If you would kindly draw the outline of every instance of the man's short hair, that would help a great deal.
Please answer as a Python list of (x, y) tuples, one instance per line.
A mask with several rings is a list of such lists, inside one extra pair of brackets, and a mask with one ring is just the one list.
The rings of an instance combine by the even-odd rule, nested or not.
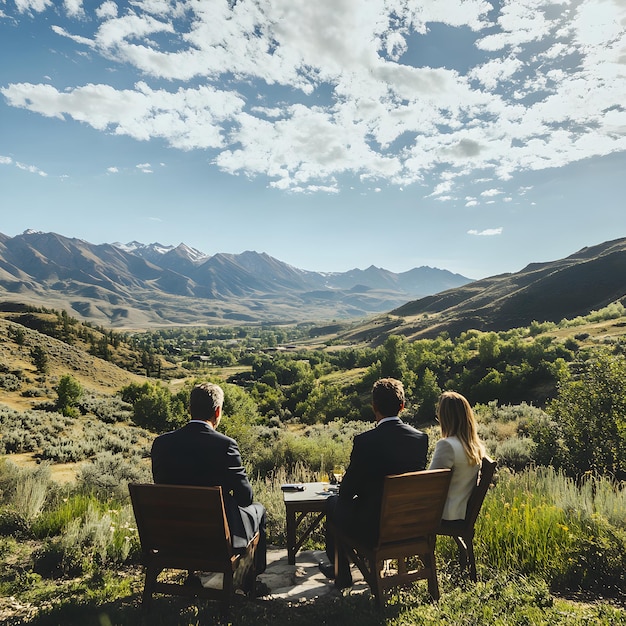
[(402, 382), (396, 379), (390, 378), (383, 378), (376, 381), (373, 386), (372, 393), (372, 403), (376, 410), (384, 417), (397, 416), (401, 410), (402, 406), (405, 402), (405, 395)]
[(190, 398), (189, 409), (192, 419), (207, 420), (214, 420), (217, 408), (223, 407), (224, 397), (224, 393), (221, 387), (216, 384), (205, 382), (196, 385), (191, 391)]

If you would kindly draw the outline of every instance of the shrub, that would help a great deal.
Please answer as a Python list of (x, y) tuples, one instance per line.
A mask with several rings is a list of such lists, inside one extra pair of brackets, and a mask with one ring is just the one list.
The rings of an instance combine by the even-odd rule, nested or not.
[(31, 530), (34, 536), (40, 539), (48, 538), (62, 533), (63, 531), (73, 519), (82, 518), (90, 507), (101, 507), (102, 505), (95, 495), (84, 493), (62, 493), (62, 492), (51, 498), (40, 514), (31, 524)]
[(61, 575), (77, 575), (96, 571), (103, 566), (125, 562), (131, 554), (138, 552), (138, 540), (131, 506), (126, 506), (121, 509), (101, 511), (98, 506), (90, 505), (81, 517), (71, 519), (60, 536), (45, 542), (42, 548), (33, 554), (33, 570), (43, 576), (54, 577)]
[(16, 510), (28, 520), (35, 518), (41, 511), (43, 507), (50, 482), (50, 472), (48, 466), (41, 466), (40, 471), (22, 473), (18, 479), (13, 502)]
[[(259, 473), (262, 477), (280, 467), (291, 473), (296, 466), (304, 466), (315, 472), (325, 473), (335, 465), (348, 465), (353, 437), (361, 431), (371, 428), (371, 424), (364, 422), (345, 422), (338, 420), (325, 425), (314, 425), (296, 433), (286, 429), (255, 428), (257, 445), (249, 456), (244, 456), (244, 460), (251, 465), (253, 473)], [(259, 440), (265, 445), (258, 445)]]
[(553, 586), (558, 589), (562, 588), (572, 590), (580, 589), (608, 596), (619, 595), (626, 587), (626, 532), (614, 528), (601, 516), (594, 515), (590, 517), (582, 516), (571, 525), (574, 538), (564, 556), (564, 568), (554, 576)]
[(132, 405), (115, 396), (111, 397), (103, 397), (92, 395), (86, 395), (80, 400), (79, 405), (82, 412), (86, 414), (93, 414), (105, 423), (128, 422), (132, 417)]
[(590, 471), (595, 474), (613, 476), (619, 480), (626, 479), (626, 357), (600, 354), (585, 364), (578, 379), (562, 374), (557, 397), (548, 404), (547, 411), (561, 426), (565, 445), (569, 452), (563, 463), (570, 474), (580, 475)]
[(62, 375), (55, 389), (58, 395), (57, 408), (65, 415), (74, 417), (78, 415), (77, 405), (83, 393), (83, 389), (79, 382), (70, 375)]
[(23, 539), (31, 536), (29, 520), (24, 515), (15, 510), (9, 508), (0, 509), (0, 536), (12, 536), (18, 539)]
[(128, 500), (128, 482), (151, 482), (150, 469), (148, 463), (143, 463), (139, 457), (134, 457), (128, 461), (108, 451), (97, 454), (93, 462), (82, 466), (77, 477), (77, 481), (80, 488), (87, 492), (93, 492), (104, 498), (114, 498), (121, 501)]
[(53, 443), (46, 443), (43, 447), (40, 454), (41, 458), (59, 463), (73, 463), (85, 460), (95, 453), (96, 449), (93, 441), (82, 439), (77, 441), (69, 440), (57, 440)]
[(548, 466), (551, 465), (558, 468), (565, 464), (568, 452), (567, 448), (564, 441), (561, 424), (543, 412), (539, 412), (521, 423), (518, 428), (519, 434), (528, 436), (534, 443), (533, 457), (536, 464)]
[(0, 387), (8, 391), (18, 391), (21, 387), (21, 381), (16, 375), (9, 373), (4, 374), (0, 374)]
[(47, 392), (46, 389), (39, 387), (35, 387), (26, 389), (21, 393), (22, 397), (34, 397), (32, 398), (42, 397), (46, 396)]
[(528, 467), (532, 462), (536, 445), (529, 437), (515, 437), (499, 443), (496, 448), (495, 454), (500, 464), (517, 471)]
[(77, 575), (83, 572), (80, 564), (77, 559), (78, 555), (77, 551), (73, 551), (72, 554), (67, 553), (59, 541), (47, 540), (43, 545), (32, 554), (32, 567), (34, 572), (45, 578), (53, 578), (58, 577), (64, 574)]

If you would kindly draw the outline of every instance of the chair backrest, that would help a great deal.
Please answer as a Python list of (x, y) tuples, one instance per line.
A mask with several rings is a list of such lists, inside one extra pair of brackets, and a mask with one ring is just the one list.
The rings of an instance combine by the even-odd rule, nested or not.
[(476, 521), (495, 472), (497, 462), (486, 456), (483, 457), (477, 483), (472, 492), (468, 501), (465, 520), (467, 527), (473, 527)]
[(434, 533), (440, 523), (452, 473), (450, 469), (439, 469), (435, 470), (426, 470), (384, 477), (379, 539), (379, 545), (404, 541)]
[(129, 489), (143, 553), (149, 553), (155, 550), (164, 555), (170, 554), (182, 558), (188, 557), (221, 561), (227, 561), (232, 554), (229, 526), (226, 517), (221, 487), (203, 487), (130, 483)]

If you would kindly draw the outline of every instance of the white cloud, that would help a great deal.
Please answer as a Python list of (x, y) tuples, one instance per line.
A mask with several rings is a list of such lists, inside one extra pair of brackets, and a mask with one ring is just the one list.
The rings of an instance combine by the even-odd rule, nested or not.
[(19, 161), (15, 161), (12, 157), (0, 155), (0, 165), (12, 165), (23, 171), (36, 174), (43, 177), (47, 177), (49, 175), (47, 173), (36, 166), (32, 165), (25, 164)]
[(65, 37), (77, 43), (82, 44), (88, 46), (92, 46), (92, 42), (90, 39), (69, 33), (63, 28), (56, 25), (52, 25), (50, 29), (58, 35)]
[(16, 161), (15, 162), (15, 166), (19, 169), (27, 172), (36, 174), (43, 177), (47, 177), (49, 175), (44, 171), (35, 166), (26, 164)]
[(143, 173), (149, 174), (153, 173), (153, 169), (150, 163), (140, 163), (142, 164), (137, 164), (136, 167), (138, 169)]
[(80, 16), (84, 15), (83, 2), (82, 0), (64, 0), (64, 5), (67, 12), (69, 16)]
[[(413, 4), (400, 0), (277, 0), (201, 1), (138, 0), (123, 12), (114, 1), (108, 0), (93, 8), (79, 0), (64, 0), (65, 11), (81, 25), (51, 25), (54, 32), (82, 52), (99, 55), (113, 68), (135, 72), (136, 85), (116, 84), (115, 72), (91, 84), (70, 86), (16, 83), (0, 88), (8, 104), (62, 120), (75, 120), (99, 130), (144, 141), (159, 139), (180, 150), (211, 150), (211, 161), (228, 173), (267, 177), (269, 186), (291, 191), (337, 190), (339, 176), (349, 173), (374, 186), (383, 181), (401, 186), (417, 182), (430, 184), (432, 198), (450, 199), (465, 178), (487, 187), (481, 197), (495, 196), (494, 186), (521, 171), (559, 167), (572, 162), (626, 150), (626, 110), (624, 106), (624, 68), (626, 64), (626, 3), (615, 0), (504, 0), (494, 7), (482, 0), (444, 0)], [(415, 38), (427, 43), (432, 23), (474, 33), (474, 47), (467, 50), (471, 68), (446, 57), (445, 40), (441, 43), (441, 65), (421, 66), (415, 61)], [(53, 5), (45, 0), (16, 0), (17, 12), (42, 12)]]
[(499, 195), (503, 193), (502, 191), (497, 189), (492, 188), (490, 189), (484, 190), (480, 195), (484, 197), (491, 197)]
[(104, 20), (117, 17), (118, 13), (118, 9), (117, 5), (113, 0), (107, 0), (101, 4), (95, 11), (97, 17)]
[(27, 12), (42, 12), (53, 5), (52, 0), (15, 0), (15, 4), (17, 9), (20, 13)]
[(469, 73), (470, 78), (474, 78), (480, 81), (488, 90), (495, 90), (500, 84), (505, 83), (512, 79), (516, 73), (524, 70), (524, 63), (518, 58), (511, 56), (498, 59), (494, 59), (473, 68)]
[(153, 90), (144, 83), (138, 83), (135, 89), (118, 91), (108, 85), (92, 84), (62, 92), (50, 85), (14, 84), (0, 90), (11, 105), (26, 108), (49, 117), (64, 119), (69, 116), (78, 121), (86, 123), (99, 130), (106, 130), (122, 135), (128, 135), (138, 140), (147, 140), (158, 137), (166, 138), (172, 146), (183, 149), (222, 147), (221, 123), (230, 118), (243, 107), (243, 102), (237, 94), (217, 91), (210, 87), (169, 92), (161, 89)]
[(497, 228), (486, 229), (481, 231), (473, 229), (467, 231), (467, 234), (475, 236), (496, 236), (501, 235), (503, 231), (502, 226)]
[(115, 166), (110, 166), (112, 167), (108, 167), (106, 171), (109, 173), (110, 173), (114, 174), (119, 172), (119, 168)]

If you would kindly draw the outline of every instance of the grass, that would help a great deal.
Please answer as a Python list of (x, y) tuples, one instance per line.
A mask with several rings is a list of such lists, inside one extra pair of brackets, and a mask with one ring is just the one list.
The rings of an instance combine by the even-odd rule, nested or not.
[[(595, 479), (595, 491), (591, 491), (589, 481), (578, 485), (571, 479), (549, 468), (537, 468), (514, 474), (503, 472), (496, 487), (486, 500), (477, 524), (477, 538), (475, 545), (478, 560), (494, 571), (541, 577), (555, 590), (572, 592), (582, 590), (609, 595), (621, 595), (626, 587), (626, 521), (621, 507), (626, 490), (626, 485), (613, 484), (607, 479)], [(623, 515), (613, 515), (620, 509)]]
[[(481, 623), (493, 625), (553, 625), (557, 624), (607, 626), (626, 624), (626, 615), (623, 610), (605, 603), (575, 603), (553, 597), (544, 582), (533, 578), (496, 575), (483, 582), (466, 584), (451, 575), (442, 575), (441, 580), (442, 596), (437, 604), (429, 602), (422, 585), (390, 594), (386, 608), (378, 612), (369, 596), (349, 594), (323, 597), (315, 601), (293, 605), (277, 600), (258, 600), (254, 602), (236, 598), (231, 609), (229, 624), (242, 626), (264, 624), (307, 626), (354, 624), (361, 626), (387, 625), (398, 626), (446, 624), (474, 626)], [(45, 604), (37, 616), (4, 623), (38, 626), (128, 626), (141, 623), (141, 611), (138, 599), (140, 580), (137, 572), (122, 579), (110, 575), (75, 582), (57, 590), (56, 600)], [(215, 603), (158, 596), (154, 601), (154, 608), (147, 623), (151, 626), (202, 626), (219, 623), (218, 607)], [(24, 613), (31, 607), (26, 603)]]
[[(626, 533), (624, 517), (614, 517), (614, 511), (623, 511), (624, 487), (599, 479), (579, 485), (553, 470), (540, 467), (515, 474), (503, 470), (487, 498), (477, 526), (476, 548), (479, 583), (467, 582), (459, 573), (454, 542), (440, 537), (437, 548), (442, 599), (436, 604), (430, 603), (424, 583), (391, 594), (384, 612), (377, 611), (368, 595), (337, 595), (295, 604), (269, 599), (252, 602), (239, 598), (233, 604), (231, 624), (373, 624), (468, 624), (626, 624)], [(140, 623), (141, 568), (138, 563), (138, 541), (129, 504), (86, 491), (84, 483), (61, 488), (52, 484), (41, 511), (31, 519), (23, 518), (14, 538), (7, 523), (0, 538), (0, 621), (4, 624), (121, 626)], [(268, 478), (254, 480), (256, 497), (267, 506), (269, 543), (285, 546), (284, 507), (279, 486), (284, 482), (317, 480), (320, 475), (301, 463), (289, 474), (281, 468)], [(217, 623), (217, 604), (157, 596), (149, 625), (188, 626)], [(24, 494), (15, 487), (34, 474), (0, 463), (1, 511), (10, 523), (10, 511)], [(557, 596), (575, 595), (583, 591), (595, 600), (591, 603), (571, 602)], [(322, 531), (311, 537), (308, 547), (323, 547)]]

